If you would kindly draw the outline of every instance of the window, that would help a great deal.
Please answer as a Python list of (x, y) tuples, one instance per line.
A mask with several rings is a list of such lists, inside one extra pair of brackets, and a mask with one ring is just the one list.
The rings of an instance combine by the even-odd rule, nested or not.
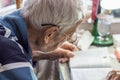
[(16, 9), (16, 7), (15, 0), (0, 0), (0, 16), (4, 15), (5, 14), (9, 13)]
[(115, 9), (117, 10), (112, 10), (112, 12), (114, 16), (115, 17), (119, 17), (120, 19), (120, 9)]
[(11, 5), (15, 4), (15, 0), (0, 0), (0, 9)]

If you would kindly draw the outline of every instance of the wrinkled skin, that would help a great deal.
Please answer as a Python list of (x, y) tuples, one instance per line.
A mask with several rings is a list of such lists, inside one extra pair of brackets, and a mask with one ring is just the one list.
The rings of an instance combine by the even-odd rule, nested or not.
[[(69, 27), (65, 27), (62, 29), (56, 28), (56, 27), (52, 29), (51, 28), (49, 32), (48, 28), (50, 27), (48, 27), (40, 29), (36, 29), (29, 27), (28, 28), (29, 41), (33, 52), (33, 53), (33, 57), (35, 53), (34, 52), (35, 51), (39, 51), (46, 52), (56, 51), (54, 50), (58, 48), (59, 47), (60, 49), (60, 45), (67, 40), (65, 39), (68, 38), (67, 36), (71, 37), (76, 28), (78, 27), (81, 22), (82, 21), (78, 21), (77, 23)], [(54, 33), (53, 32), (52, 36), (49, 37), (49, 41), (48, 39), (47, 42), (45, 42), (46, 32), (47, 34), (52, 31), (53, 29)], [(68, 56), (64, 54), (60, 54), (62, 55), (58, 54), (60, 55), (54, 57), (60, 58), (62, 56), (66, 57), (70, 57), (72, 56)], [(66, 46), (71, 48), (72, 44), (70, 47), (68, 44), (64, 44), (69, 46)], [(70, 50), (68, 49), (64, 48), (67, 50)], [(65, 49), (62, 47), (61, 47), (61, 48)], [(57, 51), (56, 55), (58, 53)], [(37, 59), (40, 60), (42, 59)], [(56, 52), (52, 52), (54, 53)], [(34, 60), (34, 57), (33, 58)]]
[[(36, 29), (32, 28), (28, 25), (29, 26), (28, 29), (28, 34), (30, 45), (32, 49), (33, 55), (33, 60), (35, 61), (39, 61), (38, 64), (37, 68), (36, 66), (37, 73), (36, 73), (38, 77), (38, 80), (60, 80), (60, 70), (58, 60), (58, 58), (60, 62), (67, 62), (71, 56), (72, 57), (73, 57), (73, 53), (72, 52), (77, 50), (76, 46), (67, 42), (65, 42), (66, 40), (66, 35), (69, 35), (69, 38), (81, 22), (80, 20), (79, 22), (78, 22), (74, 25), (68, 28), (64, 27), (63, 29), (60, 29), (56, 27), (52, 26), (53, 27), (55, 28), (52, 29), (48, 28)], [(52, 30), (54, 34), (50, 35), (50, 33), (46, 38), (46, 34), (52, 32)], [(47, 53), (47, 57), (46, 55)], [(47, 38), (48, 37), (50, 38)], [(40, 55), (41, 54), (43, 55)]]
[[(39, 36), (38, 37), (38, 39), (40, 46), (36, 46), (39, 47), (40, 50), (44, 51), (48, 50), (46, 51), (51, 51), (55, 49), (57, 48), (55, 47), (57, 47), (65, 41), (66, 41), (66, 35), (69, 35), (70, 38), (74, 32), (78, 26), (79, 26), (82, 21), (78, 21), (77, 23), (69, 27), (65, 27), (59, 30), (54, 34), (56, 35), (52, 35), (54, 36), (50, 39), (49, 38), (49, 43), (46, 44), (43, 40), (42, 37), (43, 39), (43, 35), (45, 30), (37, 30), (39, 31), (33, 30), (37, 33), (35, 35)], [(34, 36), (34, 35), (32, 32), (33, 36)], [(30, 33), (31, 33), (31, 32), (30, 31)]]

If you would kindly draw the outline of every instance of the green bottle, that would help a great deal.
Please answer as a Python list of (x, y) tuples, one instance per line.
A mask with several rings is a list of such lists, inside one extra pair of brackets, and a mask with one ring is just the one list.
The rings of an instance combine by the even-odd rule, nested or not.
[(97, 39), (99, 35), (98, 32), (97, 25), (98, 27), (98, 19), (97, 17), (94, 21), (93, 25), (92, 34), (94, 36), (94, 40), (92, 44), (95, 45), (99, 44), (98, 43), (98, 39)]
[(98, 43), (97, 37), (99, 36), (97, 27), (98, 25), (98, 21), (97, 14), (101, 13), (100, 0), (93, 0), (92, 13), (92, 20), (94, 21), (93, 24), (92, 34), (94, 37), (93, 45), (99, 44)]
[[(108, 34), (107, 34), (103, 36), (103, 35), (99, 35), (98, 28), (99, 28), (100, 31), (100, 27), (103, 27), (104, 25), (104, 29), (103, 32), (105, 30), (105, 26), (106, 27), (110, 26), (105, 24), (108, 22), (103, 21), (101, 24), (101, 20), (99, 16), (99, 18), (97, 17), (99, 13), (100, 16), (101, 12), (101, 8), (100, 3), (101, 0), (93, 0), (92, 13), (92, 20), (94, 21), (93, 24), (92, 35), (94, 36), (94, 40), (92, 44), (98, 46), (104, 47), (105, 46), (109, 46), (113, 45), (113, 40), (112, 35)], [(99, 33), (101, 34), (101, 32)]]
[(93, 25), (92, 34), (94, 37), (98, 36), (99, 35), (98, 32), (97, 27), (98, 23), (98, 19), (96, 18), (94, 21)]

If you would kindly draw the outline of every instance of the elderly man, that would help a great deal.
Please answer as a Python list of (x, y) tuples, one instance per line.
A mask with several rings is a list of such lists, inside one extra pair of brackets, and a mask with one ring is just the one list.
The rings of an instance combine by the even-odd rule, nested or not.
[(31, 64), (34, 60), (35, 62), (39, 60), (38, 67), (39, 69), (37, 74), (39, 79), (40, 80), (59, 80), (60, 78), (59, 74), (58, 59), (63, 62), (67, 61), (69, 58), (73, 57), (73, 53), (71, 53), (77, 49), (74, 45), (68, 43), (64, 43), (68, 37), (69, 36), (74, 32), (76, 28), (81, 22), (78, 18), (78, 11), (82, 12), (77, 0), (26, 0), (23, 4), (22, 8), (4, 16), (0, 17), (0, 65), (1, 63), (0, 72), (0, 80), (37, 80), (33, 69)]

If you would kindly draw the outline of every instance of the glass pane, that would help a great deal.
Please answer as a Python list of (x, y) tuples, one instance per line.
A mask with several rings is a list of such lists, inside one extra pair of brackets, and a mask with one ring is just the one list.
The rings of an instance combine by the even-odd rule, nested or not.
[(120, 9), (117, 9), (112, 11), (114, 16), (115, 17), (119, 17), (120, 19)]
[(0, 0), (0, 9), (11, 5), (14, 4), (15, 4), (15, 0)]

